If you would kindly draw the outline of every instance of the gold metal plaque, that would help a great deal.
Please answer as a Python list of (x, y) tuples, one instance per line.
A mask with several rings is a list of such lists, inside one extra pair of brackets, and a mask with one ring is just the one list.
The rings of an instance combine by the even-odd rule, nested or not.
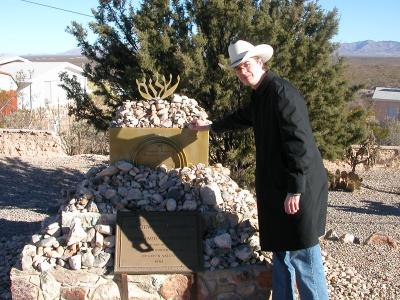
[(139, 211), (133, 212), (117, 211), (117, 217), (114, 273), (141, 274), (186, 273), (201, 271), (202, 261), (202, 245), (200, 219), (199, 213), (193, 212), (145, 212)]
[(114, 163), (119, 160), (124, 160), (133, 162), (136, 164), (142, 164), (153, 168), (163, 164), (170, 168), (181, 168), (193, 164), (202, 163), (208, 166), (208, 152), (209, 140), (208, 131), (194, 131), (189, 129), (167, 128), (110, 128), (110, 162)]

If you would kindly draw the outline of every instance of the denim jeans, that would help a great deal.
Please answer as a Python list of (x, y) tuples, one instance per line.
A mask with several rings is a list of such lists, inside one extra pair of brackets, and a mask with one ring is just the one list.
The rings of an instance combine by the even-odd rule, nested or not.
[(272, 300), (292, 300), (296, 299), (295, 292), (295, 283), (296, 283), (301, 300), (328, 300), (328, 295), (327, 286), (322, 261), (320, 245), (318, 244), (309, 248), (292, 251), (281, 251), (273, 253), (273, 269)]

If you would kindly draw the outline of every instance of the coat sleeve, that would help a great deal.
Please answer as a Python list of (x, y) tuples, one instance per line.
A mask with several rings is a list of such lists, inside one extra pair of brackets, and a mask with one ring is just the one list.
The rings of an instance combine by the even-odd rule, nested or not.
[(240, 108), (231, 114), (227, 116), (222, 119), (215, 122), (211, 125), (211, 130), (216, 133), (220, 133), (237, 129), (243, 129), (248, 128), (253, 126), (252, 106), (249, 104), (241, 108)]
[(311, 164), (315, 145), (309, 121), (307, 107), (303, 98), (297, 90), (288, 83), (284, 83), (277, 88), (277, 112), (282, 146), (287, 165), (287, 185), (289, 193), (304, 193), (306, 184), (306, 176)]

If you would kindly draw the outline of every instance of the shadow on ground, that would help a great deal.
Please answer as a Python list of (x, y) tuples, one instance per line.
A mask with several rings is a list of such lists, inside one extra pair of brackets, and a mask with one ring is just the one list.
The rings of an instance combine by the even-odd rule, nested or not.
[(365, 203), (365, 206), (361, 207), (348, 206), (344, 205), (327, 205), (330, 207), (340, 210), (353, 213), (366, 214), (382, 216), (400, 216), (400, 203), (397, 203), (397, 205), (390, 205), (377, 201), (367, 200), (363, 200), (362, 203)]
[[(78, 182), (84, 178), (84, 174), (76, 170), (59, 167), (52, 169), (40, 168), (18, 158), (11, 157), (0, 160), (0, 210), (15, 209), (23, 209), (42, 214), (53, 215), (57, 213), (59, 208), (62, 203), (62, 190), (73, 188)], [(9, 221), (4, 219), (0, 219), (0, 236), (9, 236), (12, 234), (27, 234), (36, 230), (39, 225), (34, 222), (25, 222), (21, 216), (21, 221)], [(19, 217), (13, 216), (13, 220)]]

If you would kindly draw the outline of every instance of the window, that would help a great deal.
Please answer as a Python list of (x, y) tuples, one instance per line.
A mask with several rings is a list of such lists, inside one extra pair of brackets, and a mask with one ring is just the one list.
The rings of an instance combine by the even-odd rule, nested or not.
[(390, 106), (387, 108), (386, 115), (387, 119), (397, 119), (399, 116), (399, 107), (397, 106)]

